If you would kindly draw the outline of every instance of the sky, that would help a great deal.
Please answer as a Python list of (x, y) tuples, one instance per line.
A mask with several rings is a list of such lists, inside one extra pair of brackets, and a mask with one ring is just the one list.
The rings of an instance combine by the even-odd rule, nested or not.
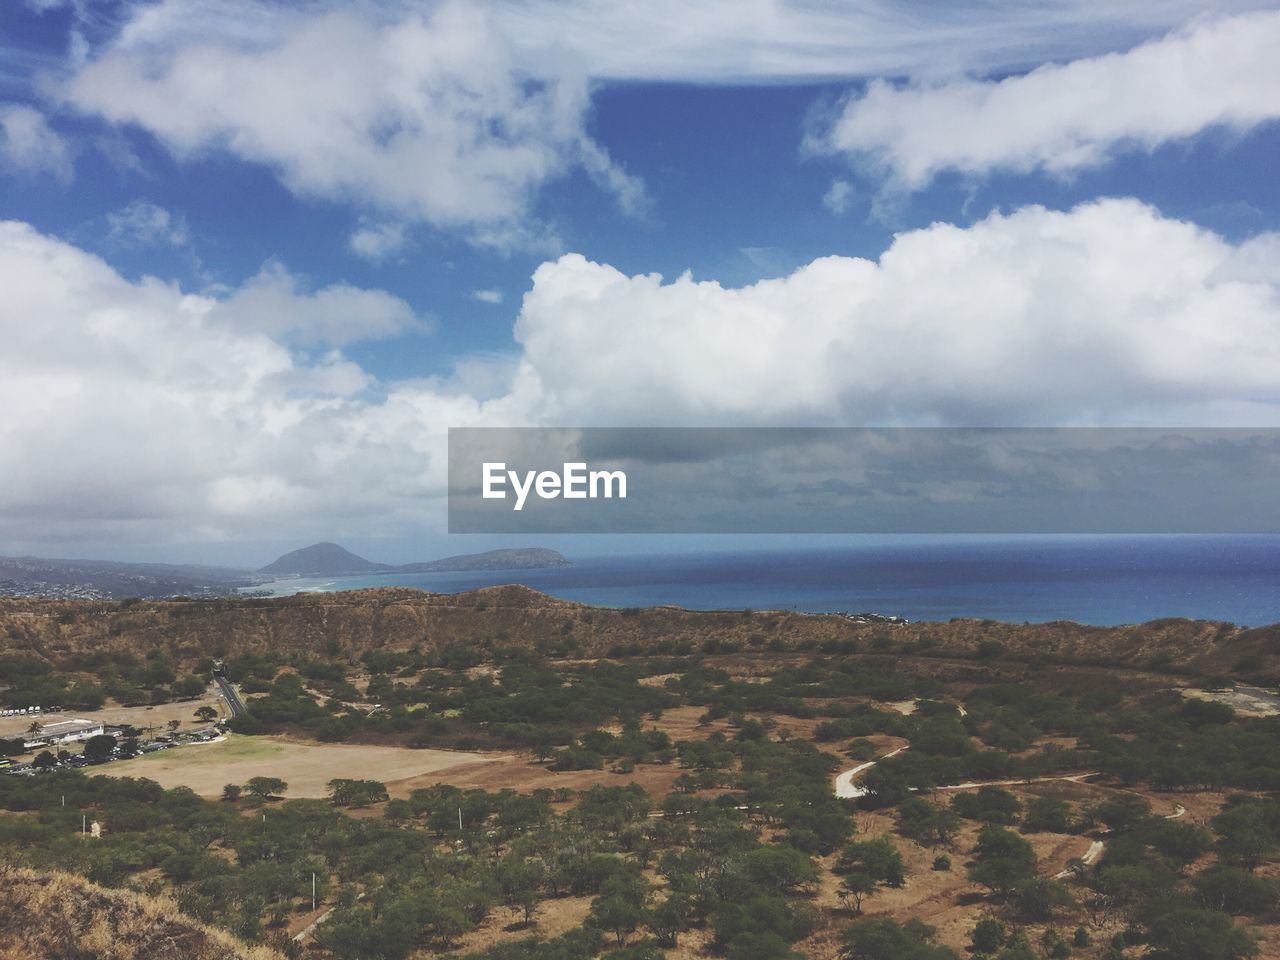
[(1280, 426), (1280, 5), (1243, 2), (832, 3), (773, 0), (690, 4), (510, 0), (470, 3), (219, 0), (6, 0), (0, 25), (0, 553), (257, 563), (316, 539), (334, 539), (390, 562), (506, 544), (444, 535), (445, 431), (457, 426)]

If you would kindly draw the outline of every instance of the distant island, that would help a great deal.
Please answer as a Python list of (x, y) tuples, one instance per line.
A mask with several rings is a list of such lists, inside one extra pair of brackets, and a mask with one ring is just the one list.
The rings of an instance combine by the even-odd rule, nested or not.
[(458, 555), (432, 561), (393, 565), (375, 562), (359, 556), (335, 543), (321, 542), (286, 554), (256, 572), (260, 575), (282, 576), (346, 576), (373, 573), (401, 573), (410, 574), (502, 570), (522, 570), (569, 566), (571, 562), (557, 551), (545, 548), (515, 548), (497, 549), (475, 554)]

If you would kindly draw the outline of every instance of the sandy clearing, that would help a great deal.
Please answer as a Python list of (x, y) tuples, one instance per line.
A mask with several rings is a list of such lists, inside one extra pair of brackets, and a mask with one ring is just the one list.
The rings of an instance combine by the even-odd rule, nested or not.
[(255, 775), (279, 777), (290, 785), (285, 797), (327, 797), (327, 783), (334, 778), (371, 779), (386, 782), (427, 776), (449, 770), (493, 762), (496, 758), (461, 752), (343, 744), (318, 744), (298, 742), (281, 737), (249, 737), (231, 734), (223, 743), (185, 746), (103, 766), (97, 770), (105, 775), (143, 777), (159, 782), (164, 787), (186, 786), (203, 796), (219, 796), (225, 783), (242, 784)]

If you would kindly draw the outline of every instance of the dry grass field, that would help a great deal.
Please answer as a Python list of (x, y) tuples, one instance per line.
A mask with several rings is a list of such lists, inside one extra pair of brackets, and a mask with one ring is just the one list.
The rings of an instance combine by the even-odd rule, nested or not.
[(288, 783), (287, 797), (326, 797), (328, 781), (337, 778), (370, 779), (388, 783), (413, 778), (438, 782), (449, 779), (445, 771), (464, 771), (477, 765), (491, 764), (499, 758), (449, 751), (354, 745), (305, 743), (282, 737), (249, 737), (232, 734), (221, 742), (188, 745), (97, 768), (105, 775), (143, 777), (153, 780), (165, 787), (186, 786), (203, 796), (217, 797), (226, 783), (242, 784), (254, 776), (276, 776)]

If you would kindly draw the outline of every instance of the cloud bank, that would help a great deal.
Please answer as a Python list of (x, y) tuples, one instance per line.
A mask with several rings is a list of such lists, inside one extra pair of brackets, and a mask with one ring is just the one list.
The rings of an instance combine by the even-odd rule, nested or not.
[(338, 285), (313, 291), (277, 263), (232, 291), (199, 296), (153, 278), (128, 281), (100, 259), (22, 223), (0, 224), (0, 340), (0, 405), (15, 414), (0, 421), (0, 517), (13, 540), (89, 539), (144, 540), (302, 536), (321, 515), (336, 534), (439, 529), (442, 519), (444, 436), (449, 426), (518, 425), (1062, 424), (1273, 425), (1280, 419), (1280, 283), (1271, 256), (1280, 239), (1268, 234), (1238, 245), (1132, 200), (1105, 200), (1062, 212), (1031, 206), (962, 228), (942, 223), (901, 234), (877, 260), (823, 257), (783, 277), (736, 289), (687, 277), (631, 276), (573, 253), (537, 268), (515, 324), (519, 354), (509, 361), (472, 358), (450, 379), (379, 382), (340, 352), (340, 345), (392, 335), (417, 321), (404, 303), (383, 292)]
[(1273, 374), (1280, 359), (1280, 304), (1274, 278), (1245, 280), (1236, 264), (1255, 261), (1260, 238), (1240, 249), (1196, 225), (1171, 219), (1134, 200), (1104, 200), (1061, 213), (1034, 206), (991, 216), (967, 228), (941, 223), (900, 234), (877, 261), (837, 257), (819, 259), (782, 278), (735, 290), (685, 275), (669, 283), (657, 275), (631, 276), (573, 254), (538, 268), (515, 331), (527, 363), (542, 383), (549, 408), (562, 422), (633, 422), (636, 410), (658, 423), (949, 423), (975, 425), (1093, 422), (1168, 423), (1192, 415), (1196, 422), (1252, 422), (1247, 408), (1260, 403), (1274, 420), (1280, 389)]

